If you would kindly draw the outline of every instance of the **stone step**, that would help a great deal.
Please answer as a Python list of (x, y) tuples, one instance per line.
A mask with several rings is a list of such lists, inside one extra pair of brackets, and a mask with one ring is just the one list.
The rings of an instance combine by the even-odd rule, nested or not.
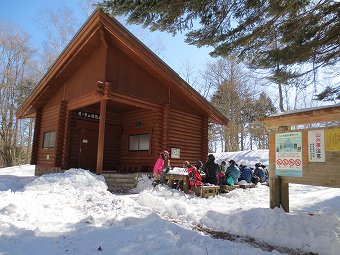
[(131, 174), (111, 173), (104, 173), (101, 175), (103, 175), (108, 186), (108, 190), (110, 191), (127, 190), (128, 190), (132, 189), (136, 187), (138, 183), (138, 173)]

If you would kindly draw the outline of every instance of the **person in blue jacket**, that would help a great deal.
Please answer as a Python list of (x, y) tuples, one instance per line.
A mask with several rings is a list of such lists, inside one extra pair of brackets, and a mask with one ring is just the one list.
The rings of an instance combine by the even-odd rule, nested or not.
[(244, 164), (241, 164), (240, 167), (240, 180), (244, 180), (248, 182), (246, 183), (251, 183), (252, 181), (253, 173), (252, 169)]
[(266, 181), (266, 179), (265, 170), (261, 167), (261, 163), (256, 163), (255, 166), (254, 175), (258, 176), (260, 178), (260, 182), (262, 183)]
[(228, 175), (232, 177), (234, 181), (234, 183), (237, 183), (238, 181), (239, 176), (240, 178), (240, 171), (236, 164), (234, 160), (230, 160), (229, 163), (229, 165), (226, 170), (226, 175)]

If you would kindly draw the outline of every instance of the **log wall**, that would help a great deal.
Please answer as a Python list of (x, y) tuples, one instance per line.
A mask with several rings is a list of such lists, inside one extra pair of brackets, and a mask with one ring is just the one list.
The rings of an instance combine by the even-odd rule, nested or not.
[[(162, 132), (160, 123), (162, 123), (162, 111), (153, 111), (140, 109), (132, 112), (126, 113), (122, 116), (122, 120), (123, 132), (121, 142), (121, 162), (120, 160), (121, 165), (132, 166), (142, 166), (143, 171), (152, 170), (156, 157), (162, 148)], [(129, 136), (136, 134), (151, 134), (151, 142), (149, 151), (129, 151), (128, 144), (129, 146)], [(135, 122), (143, 122), (142, 127), (137, 127)]]
[(202, 127), (202, 117), (186, 113), (182, 111), (172, 109), (170, 110), (169, 129), (169, 147), (180, 148), (180, 159), (171, 159), (171, 166), (182, 166), (184, 161), (188, 161), (193, 164), (198, 160), (202, 160), (202, 138), (203, 134), (202, 130), (204, 130)]
[[(46, 109), (45, 107), (42, 111), (41, 118), (41, 122), (39, 134), (38, 150), (37, 157), (37, 165), (41, 167), (54, 167), (56, 156), (56, 147), (52, 148), (43, 148), (44, 137), (44, 133), (47, 132), (55, 131), (56, 133), (56, 137), (57, 139), (58, 123), (59, 119), (60, 105), (56, 105), (56, 106)], [(56, 141), (55, 145), (55, 147), (57, 143)]]

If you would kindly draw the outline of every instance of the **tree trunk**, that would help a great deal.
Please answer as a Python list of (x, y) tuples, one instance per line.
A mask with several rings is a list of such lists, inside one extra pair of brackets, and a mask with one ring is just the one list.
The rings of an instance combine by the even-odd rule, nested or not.
[(279, 94), (279, 108), (281, 112), (284, 112), (285, 111), (283, 105), (283, 99), (282, 88), (282, 84), (280, 83), (278, 84)]

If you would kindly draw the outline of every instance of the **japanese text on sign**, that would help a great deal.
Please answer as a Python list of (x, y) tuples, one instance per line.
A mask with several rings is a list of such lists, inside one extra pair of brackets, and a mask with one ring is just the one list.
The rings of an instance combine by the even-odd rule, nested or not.
[(308, 131), (308, 157), (310, 162), (325, 162), (325, 141), (324, 130), (310, 130), (312, 131)]
[(100, 115), (95, 113), (92, 113), (84, 111), (78, 111), (77, 114), (78, 117), (86, 118), (89, 119), (98, 120), (100, 119)]

